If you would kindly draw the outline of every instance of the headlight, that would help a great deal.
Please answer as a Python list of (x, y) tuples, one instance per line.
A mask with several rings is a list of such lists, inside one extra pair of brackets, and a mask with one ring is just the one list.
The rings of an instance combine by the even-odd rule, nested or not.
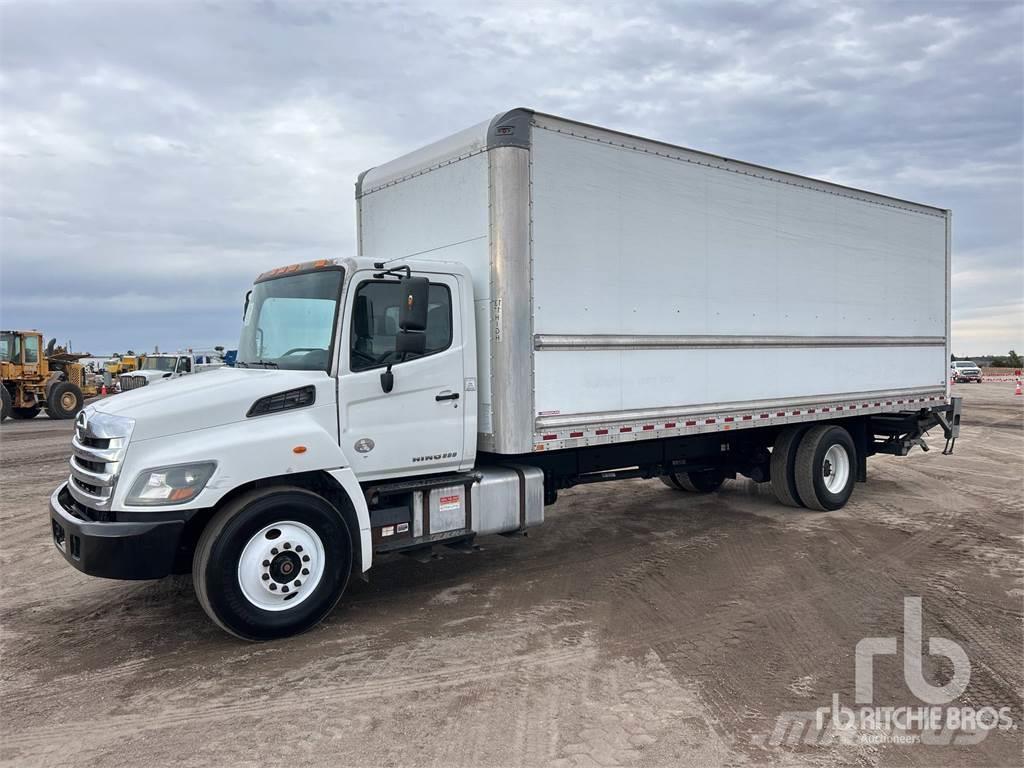
[(142, 472), (135, 481), (125, 501), (126, 505), (141, 506), (170, 505), (184, 503), (196, 497), (204, 488), (216, 469), (216, 462), (202, 462), (149, 469)]

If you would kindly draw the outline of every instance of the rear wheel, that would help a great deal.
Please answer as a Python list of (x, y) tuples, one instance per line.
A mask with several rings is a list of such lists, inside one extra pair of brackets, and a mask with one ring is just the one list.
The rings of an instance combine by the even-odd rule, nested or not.
[(63, 381), (54, 383), (49, 389), (46, 407), (49, 417), (55, 419), (73, 419), (81, 409), (84, 403), (84, 397), (82, 391), (72, 382)]
[(0, 422), (5, 420), (12, 414), (12, 399), (7, 387), (0, 382)]
[(800, 500), (807, 508), (822, 511), (834, 511), (844, 506), (852, 494), (855, 481), (856, 451), (852, 438), (845, 428), (833, 425), (820, 425), (811, 428), (802, 438), (797, 453), (794, 472)]
[(803, 507), (798, 492), (794, 474), (797, 451), (802, 437), (809, 427), (805, 425), (793, 425), (787, 427), (780, 432), (775, 441), (771, 455), (770, 466), (770, 479), (772, 491), (779, 503), (787, 506), (796, 507)]
[(661, 481), (670, 488), (697, 493), (709, 493), (718, 490), (724, 481), (724, 473), (718, 469), (711, 469), (695, 472), (678, 472), (660, 476)]
[(36, 418), (42, 407), (38, 406), (26, 407), (12, 407), (10, 413), (11, 417), (17, 420), (24, 420)]
[(300, 488), (280, 487), (251, 492), (228, 504), (209, 521), (199, 540), (193, 561), (194, 588), (200, 603), (212, 620), (229, 633), (246, 640), (262, 641), (298, 634), (314, 626), (330, 612), (345, 590), (352, 566), (352, 538), (347, 525), (338, 510), (320, 496)]

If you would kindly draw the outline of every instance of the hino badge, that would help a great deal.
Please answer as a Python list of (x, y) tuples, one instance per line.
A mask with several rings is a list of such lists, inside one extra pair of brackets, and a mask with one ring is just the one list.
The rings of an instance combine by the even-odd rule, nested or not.
[(151, 579), (192, 571), (197, 598), (213, 621), (241, 639), (264, 640), (305, 631), (333, 609), (352, 574), (363, 574), (379, 556), (537, 526), (560, 490), (579, 484), (627, 478), (660, 478), (671, 491), (708, 494), (738, 474), (770, 485), (779, 503), (821, 511), (840, 509), (866, 475), (869, 455), (905, 456), (930, 428), (940, 427), (950, 451), (959, 431), (960, 400), (949, 396), (950, 211), (731, 160), (518, 108), (360, 175), (356, 185), (358, 256), (285, 266), (259, 276), (246, 297), (236, 366), (138, 389), (89, 406), (76, 421), (69, 478), (49, 500), (53, 540), (68, 562), (86, 574), (119, 579)]

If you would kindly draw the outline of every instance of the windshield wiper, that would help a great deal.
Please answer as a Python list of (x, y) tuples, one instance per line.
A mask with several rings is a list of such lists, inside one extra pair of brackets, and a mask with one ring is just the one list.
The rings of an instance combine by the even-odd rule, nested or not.
[(249, 367), (260, 366), (264, 368), (272, 368), (277, 369), (280, 367), (277, 362), (269, 360), (258, 359), (260, 360), (251, 361), (246, 364), (248, 368)]

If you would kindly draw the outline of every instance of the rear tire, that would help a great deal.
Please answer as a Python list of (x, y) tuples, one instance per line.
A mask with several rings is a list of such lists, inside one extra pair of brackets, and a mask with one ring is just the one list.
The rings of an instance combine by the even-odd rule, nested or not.
[(84, 403), (84, 397), (82, 392), (73, 382), (61, 381), (53, 384), (49, 389), (46, 409), (51, 419), (73, 419), (81, 409)]
[(842, 508), (847, 502), (852, 494), (856, 476), (856, 451), (852, 437), (843, 427), (825, 424), (813, 427), (802, 437), (797, 453), (794, 473), (800, 500), (807, 508), (820, 511), (833, 511)]
[(212, 517), (199, 539), (193, 560), (194, 590), (203, 609), (220, 628), (242, 639), (259, 642), (303, 633), (323, 619), (337, 604), (347, 585), (353, 562), (352, 535), (341, 513), (321, 496), (299, 488), (284, 486), (249, 492), (226, 505)]
[(16, 420), (26, 420), (35, 418), (41, 410), (41, 406), (33, 406), (31, 407), (12, 407), (10, 411), (10, 416)]
[(719, 469), (710, 469), (697, 472), (679, 472), (661, 476), (661, 481), (667, 486), (674, 489), (696, 493), (709, 493), (718, 490), (724, 482), (724, 475)]
[(799, 494), (795, 478), (795, 469), (796, 455), (801, 439), (808, 429), (807, 425), (791, 425), (782, 430), (777, 437), (771, 454), (770, 467), (770, 479), (772, 491), (779, 503), (792, 507), (803, 507)]
[(4, 421), (12, 414), (12, 398), (6, 386), (0, 381), (0, 421)]

